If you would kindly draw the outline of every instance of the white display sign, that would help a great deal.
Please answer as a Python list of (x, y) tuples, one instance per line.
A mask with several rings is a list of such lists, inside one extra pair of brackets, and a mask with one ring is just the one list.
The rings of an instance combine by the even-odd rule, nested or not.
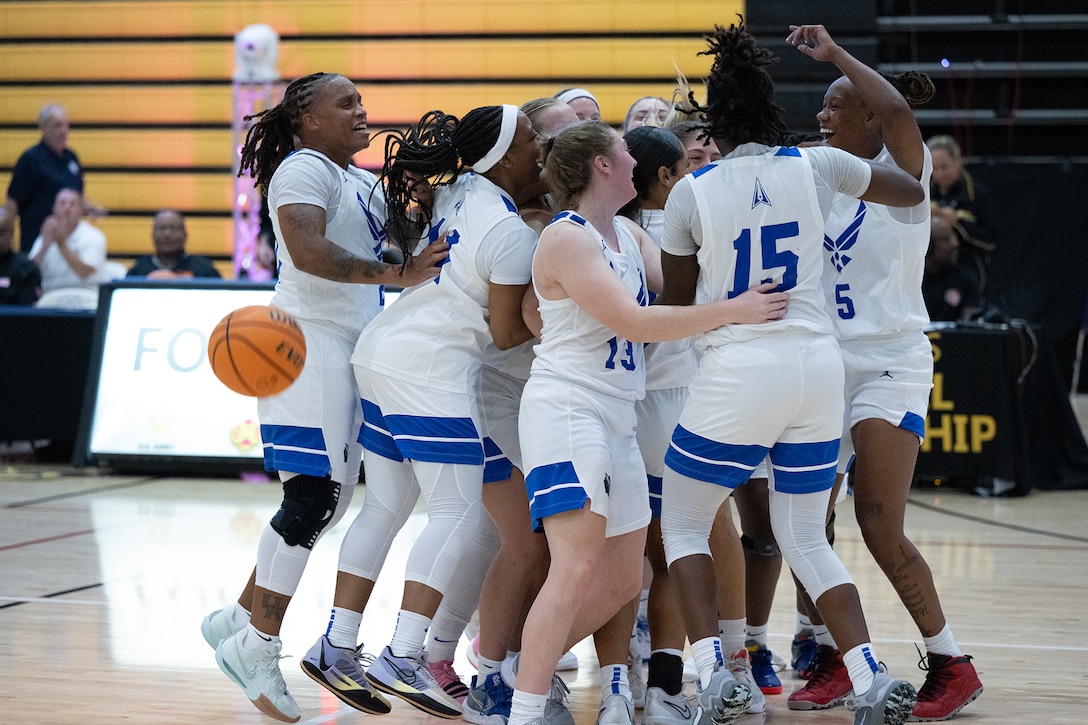
[(113, 288), (103, 332), (101, 366), (96, 380), (89, 380), (89, 385), (97, 385), (88, 438), (88, 453), (93, 457), (110, 459), (111, 455), (216, 458), (262, 458), (256, 398), (233, 393), (217, 379), (211, 369), (207, 353), (208, 336), (225, 314), (243, 306), (268, 304), (273, 294), (270, 288), (253, 289), (193, 287), (146, 286)]

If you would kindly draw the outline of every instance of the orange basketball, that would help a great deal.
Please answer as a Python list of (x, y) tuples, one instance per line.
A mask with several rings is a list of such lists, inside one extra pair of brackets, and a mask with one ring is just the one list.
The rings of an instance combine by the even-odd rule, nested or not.
[(262, 397), (274, 395), (281, 392), (291, 385), (301, 372), (306, 359), (306, 343), (302, 330), (292, 315), (276, 306), (245, 306), (228, 314), (219, 322), (209, 337), (208, 348), (209, 359), (213, 372), (228, 388), (240, 394)]

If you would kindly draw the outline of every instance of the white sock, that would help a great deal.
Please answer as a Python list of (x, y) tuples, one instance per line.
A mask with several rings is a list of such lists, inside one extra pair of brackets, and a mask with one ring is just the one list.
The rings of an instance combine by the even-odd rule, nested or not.
[(280, 643), (280, 637), (277, 635), (273, 635), (261, 632), (250, 623), (246, 627), (240, 643), (244, 649), (251, 650), (255, 650), (266, 646), (271, 643)]
[(874, 681), (874, 676), (878, 669), (877, 661), (872, 651), (872, 643), (863, 643), (843, 654), (843, 660), (848, 670), (854, 693), (860, 695), (868, 692)]
[(432, 630), (427, 639), (426, 650), (426, 654), (425, 658), (428, 663), (436, 662), (449, 661), (453, 660), (460, 637), (448, 634), (445, 636), (436, 635)]
[(350, 649), (356, 649), (362, 616), (362, 612), (356, 612), (340, 607), (333, 607), (331, 613), (326, 635), (333, 646)]
[(943, 629), (936, 635), (932, 637), (923, 637), (924, 644), (927, 652), (955, 657), (959, 657), (963, 655), (962, 651), (958, 646), (951, 632), (950, 627), (946, 624)]
[(424, 647), (427, 631), (431, 621), (431, 617), (405, 610), (399, 610), (397, 622), (393, 637), (389, 645), (391, 651), (394, 656), (402, 657), (421, 651)]
[(717, 637), (707, 637), (691, 644), (692, 653), (700, 678), (700, 687), (704, 688), (708, 686), (714, 671), (720, 665), (724, 665), (721, 639)]
[(540, 695), (528, 693), (515, 689), (512, 700), (509, 722), (514, 723), (520, 722), (525, 723), (532, 722), (543, 718), (548, 698), (547, 694)]
[(795, 634), (799, 634), (806, 630), (811, 630), (814, 628), (810, 618), (807, 613), (798, 612), (796, 614)]
[(481, 684), (491, 674), (501, 671), (501, 661), (491, 660), (482, 656), (478, 656), (477, 661), (478, 677), (477, 682)]
[(617, 694), (622, 695), (626, 700), (632, 701), (633, 697), (630, 685), (628, 668), (626, 664), (603, 665), (600, 669), (600, 680), (601, 698), (602, 704), (608, 696)]
[(722, 650), (728, 656), (745, 647), (745, 639), (746, 619), (737, 619), (735, 620), (719, 620), (719, 634), (721, 642)]
[(639, 603), (638, 607), (637, 618), (645, 620), (647, 617), (648, 607), (649, 589), (642, 589), (640, 595)]
[(753, 641), (758, 645), (765, 647), (767, 643), (768, 623), (764, 623), (766, 624), (757, 626), (749, 624), (746, 625), (746, 641)]
[(813, 624), (814, 637), (819, 645), (826, 645), (837, 649), (837, 646), (833, 638), (830, 633), (826, 624)]
[(233, 626), (239, 629), (247, 625), (251, 616), (251, 612), (247, 610), (238, 602), (234, 602), (224, 607), (224, 610), (229, 617)]

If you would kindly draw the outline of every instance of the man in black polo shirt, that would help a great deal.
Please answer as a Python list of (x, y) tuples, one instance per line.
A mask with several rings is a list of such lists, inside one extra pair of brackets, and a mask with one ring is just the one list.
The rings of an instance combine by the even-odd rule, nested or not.
[[(16, 162), (7, 194), (6, 204), (0, 215), (0, 229), (12, 229), (17, 214), (20, 219), (19, 248), (27, 252), (39, 234), (44, 219), (49, 216), (58, 192), (64, 188), (74, 189), (82, 193), (84, 186), (82, 169), (77, 156), (68, 146), (69, 123), (65, 108), (56, 104), (46, 104), (38, 116), (38, 126), (42, 134), (41, 141), (23, 153)], [(96, 210), (85, 204), (92, 213)]]

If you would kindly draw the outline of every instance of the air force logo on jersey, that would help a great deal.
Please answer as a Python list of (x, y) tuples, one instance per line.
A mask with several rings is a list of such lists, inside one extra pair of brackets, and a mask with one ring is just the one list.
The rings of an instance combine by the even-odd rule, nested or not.
[(867, 208), (863, 201), (859, 201), (859, 205), (854, 218), (844, 231), (834, 240), (825, 234), (824, 241), (824, 247), (830, 254), (830, 260), (838, 272), (842, 272), (843, 268), (851, 261), (851, 257), (846, 254), (858, 240), (859, 231), (866, 214)]
[(773, 206), (766, 192), (757, 177), (755, 181), (751, 208), (754, 209), (761, 204), (765, 204), (768, 206)]

